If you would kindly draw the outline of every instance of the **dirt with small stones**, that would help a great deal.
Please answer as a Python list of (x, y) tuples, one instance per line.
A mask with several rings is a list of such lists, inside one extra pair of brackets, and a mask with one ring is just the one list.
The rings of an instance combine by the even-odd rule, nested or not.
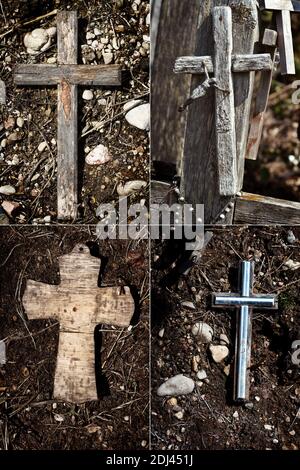
[[(149, 439), (149, 381), (148, 358), (149, 354), (148, 299), (148, 250), (146, 242), (97, 242), (93, 226), (79, 228), (24, 227), (17, 229), (10, 227), (0, 227), (0, 296), (1, 300), (0, 317), (0, 338), (7, 343), (7, 363), (0, 366), (0, 450), (94, 450), (133, 450), (147, 448)], [(57, 321), (29, 321), (25, 318), (21, 303), (27, 279), (53, 284), (60, 283), (58, 257), (71, 251), (77, 243), (87, 243), (93, 255), (100, 256), (102, 260), (100, 286), (130, 285), (135, 300), (136, 308), (131, 328), (122, 330), (103, 324), (97, 335), (96, 351), (100, 352), (98, 371), (100, 400), (79, 405), (55, 401), (52, 396), (59, 335)]]
[[(175, 253), (179, 253), (179, 246), (173, 245), (167, 250), (165, 244), (157, 243), (153, 250), (152, 295), (152, 444), (154, 449), (186, 450), (191, 449), (211, 450), (226, 449), (283, 449), (296, 450), (300, 448), (300, 365), (292, 363), (292, 343), (300, 339), (300, 316), (299, 301), (300, 269), (291, 270), (283, 264), (290, 259), (300, 263), (300, 228), (257, 227), (234, 228), (212, 228), (213, 237), (203, 254), (199, 265), (193, 268), (187, 277), (173, 277), (171, 268), (176, 259)], [(279, 295), (279, 311), (254, 312), (253, 320), (250, 405), (237, 406), (232, 399), (235, 316), (234, 312), (211, 309), (211, 292), (233, 292), (237, 290), (236, 268), (240, 259), (255, 260), (255, 280), (254, 291), (261, 294), (275, 293)], [(230, 341), (228, 358), (221, 363), (214, 363), (208, 349), (208, 345), (200, 344), (190, 331), (196, 321), (204, 321), (214, 329), (213, 345), (220, 344), (220, 334), (225, 333)], [(189, 395), (177, 397), (177, 402), (166, 397), (158, 397), (156, 393), (158, 385), (176, 374), (183, 374), (194, 379), (196, 383), (194, 391)], [(195, 357), (199, 360), (198, 369), (207, 371), (207, 379), (200, 383), (192, 366)], [(293, 232), (296, 239), (291, 245), (288, 241), (289, 229)], [(183, 307), (182, 302), (193, 302), (195, 310)]]
[[(79, 62), (91, 65), (104, 64), (103, 52), (110, 50), (113, 54), (112, 64), (119, 64), (122, 68), (122, 87), (94, 87), (92, 100), (86, 102), (82, 97), (84, 87), (79, 88), (79, 182), (79, 222), (84, 223), (96, 223), (96, 208), (102, 203), (118, 204), (117, 184), (132, 180), (148, 180), (149, 145), (148, 132), (132, 126), (126, 121), (123, 105), (136, 98), (149, 102), (149, 2), (136, 0), (113, 1), (51, 0), (46, 2), (14, 0), (3, 3), (5, 17), (1, 16), (0, 31), (1, 40), (0, 59), (3, 64), (0, 77), (6, 84), (7, 102), (2, 108), (3, 119), (0, 125), (0, 186), (10, 184), (17, 190), (13, 196), (0, 196), (0, 202), (5, 199), (19, 202), (21, 206), (11, 219), (10, 223), (45, 223), (44, 217), (50, 217), (55, 223), (57, 214), (56, 165), (57, 141), (57, 91), (55, 87), (15, 87), (13, 79), (15, 66), (19, 64), (32, 63), (44, 64), (56, 61), (56, 39), (48, 50), (36, 56), (29, 55), (23, 43), (25, 34), (36, 28), (46, 28), (56, 25), (56, 14), (27, 25), (23, 24), (55, 10), (77, 10), (79, 21)], [(101, 165), (92, 166), (85, 164), (85, 155), (99, 144), (107, 146), (112, 156), (111, 161)], [(130, 199), (135, 203), (147, 197), (147, 188), (133, 194)], [(43, 141), (49, 145), (40, 153), (38, 147)], [(104, 124), (99, 130), (94, 130), (93, 122)], [(17, 125), (18, 117), (23, 120), (22, 126)], [(87, 40), (87, 33), (93, 37)]]

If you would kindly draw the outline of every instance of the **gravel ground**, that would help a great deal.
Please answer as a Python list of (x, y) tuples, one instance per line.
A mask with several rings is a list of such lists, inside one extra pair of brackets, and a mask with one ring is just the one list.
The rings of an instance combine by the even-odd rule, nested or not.
[[(83, 99), (84, 93), (91, 90), (79, 89), (79, 130), (81, 137), (79, 141), (79, 219), (80, 223), (96, 222), (96, 210), (100, 203), (116, 203), (118, 198), (116, 189), (119, 184), (134, 180), (148, 181), (149, 142), (147, 129), (141, 129), (126, 122), (124, 107), (134, 99), (140, 99), (141, 103), (148, 103), (149, 93), (149, 1), (129, 0), (111, 2), (94, 0), (88, 2), (77, 0), (73, 2), (62, 0), (44, 2), (13, 0), (3, 4), (5, 16), (1, 16), (0, 31), (1, 42), (0, 53), (1, 68), (0, 77), (6, 84), (7, 102), (3, 109), (3, 120), (0, 124), (0, 187), (10, 185), (15, 191), (14, 195), (0, 194), (1, 201), (8, 200), (21, 204), (10, 219), (10, 223), (43, 223), (56, 220), (56, 137), (57, 91), (55, 87), (15, 87), (13, 80), (15, 65), (27, 63), (56, 63), (56, 38), (46, 51), (34, 56), (29, 54), (24, 45), (24, 37), (34, 29), (54, 27), (56, 23), (56, 14), (40, 19), (40, 17), (57, 10), (77, 10), (79, 19), (80, 63), (92, 65), (107, 63), (119, 64), (123, 69), (121, 87), (94, 87), (91, 100)], [(101, 143), (109, 150), (110, 161), (99, 165), (85, 164), (85, 156)], [(147, 198), (147, 187), (130, 196), (134, 203)]]

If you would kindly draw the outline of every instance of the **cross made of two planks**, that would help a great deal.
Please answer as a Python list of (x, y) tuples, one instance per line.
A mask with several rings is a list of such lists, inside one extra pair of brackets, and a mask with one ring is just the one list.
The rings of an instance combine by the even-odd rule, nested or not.
[(121, 68), (117, 65), (94, 65), (90, 66), (77, 64), (78, 53), (78, 26), (77, 13), (73, 11), (62, 11), (57, 14), (57, 65), (39, 64), (26, 64), (17, 66), (15, 72), (15, 85), (38, 86), (57, 85), (58, 89), (57, 160), (57, 214), (59, 220), (76, 220), (78, 207), (78, 98), (77, 89), (79, 85), (90, 86), (121, 86)]

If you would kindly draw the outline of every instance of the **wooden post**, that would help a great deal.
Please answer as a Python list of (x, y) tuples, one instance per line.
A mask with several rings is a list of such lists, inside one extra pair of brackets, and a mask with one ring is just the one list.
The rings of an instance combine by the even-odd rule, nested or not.
[(262, 43), (269, 49), (272, 59), (273, 68), (269, 71), (265, 71), (261, 72), (260, 82), (258, 88), (255, 103), (255, 107), (253, 116), (250, 127), (247, 147), (246, 158), (254, 161), (257, 157), (262, 135), (264, 120), (264, 116), (267, 108), (273, 75), (273, 70), (275, 65), (276, 55), (277, 32), (272, 30), (266, 29), (264, 35)]
[[(54, 399), (78, 403), (97, 399), (95, 367), (94, 329), (99, 324), (107, 324), (122, 327), (129, 326), (134, 310), (134, 302), (128, 287), (114, 287), (98, 288), (98, 280), (101, 260), (91, 256), (88, 247), (84, 245), (77, 245), (70, 254), (62, 256), (59, 260), (61, 281), (59, 285), (49, 285), (29, 280), (23, 297), (23, 304), (29, 320), (55, 318), (60, 324), (60, 331), (58, 353), (54, 385)], [(45, 354), (47, 350), (45, 346)]]
[[(152, 104), (151, 115), (151, 129), (152, 135), (151, 156), (153, 163), (158, 162), (171, 167), (171, 175), (168, 167), (168, 173), (171, 180), (176, 173), (176, 166), (179, 173), (182, 160), (186, 119), (185, 113), (178, 113), (179, 102), (189, 93), (191, 82), (191, 76), (178, 77), (173, 72), (173, 66), (176, 58), (180, 55), (192, 55), (194, 51), (198, 24), (199, 10), (203, 0), (161, 0), (154, 0), (153, 7), (161, 3), (159, 18), (155, 14), (153, 19), (157, 22), (151, 30), (151, 51), (153, 63), (151, 69), (151, 100)], [(180, 37), (180, 40), (174, 39)]]
[(215, 95), (216, 99), (215, 108), (216, 134), (216, 141), (218, 165), (219, 194), (223, 196), (231, 196), (236, 194), (237, 190), (237, 168), (236, 145), (235, 122), (234, 95), (232, 76), (232, 50), (233, 46), (232, 37), (232, 15), (230, 7), (214, 7), (213, 14), (214, 58), (214, 76), (216, 80), (216, 88)]
[[(58, 219), (76, 219), (77, 215), (78, 193), (78, 114), (77, 85), (71, 84), (68, 80), (63, 78), (58, 86), (58, 130), (57, 145), (58, 149), (57, 170), (58, 202)], [(57, 19), (58, 57), (58, 64), (68, 64), (72, 65), (77, 64), (78, 50), (78, 25), (76, 12), (67, 12), (63, 11), (58, 13)]]

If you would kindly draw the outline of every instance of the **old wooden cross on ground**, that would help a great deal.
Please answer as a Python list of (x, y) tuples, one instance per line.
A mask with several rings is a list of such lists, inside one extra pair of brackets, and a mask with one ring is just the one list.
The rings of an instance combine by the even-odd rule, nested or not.
[(15, 73), (15, 84), (20, 85), (58, 85), (58, 134), (57, 138), (58, 156), (57, 161), (58, 211), (58, 218), (62, 220), (74, 220), (77, 216), (78, 194), (78, 104), (77, 89), (78, 85), (91, 86), (116, 86), (121, 84), (121, 68), (117, 65), (99, 65), (95, 66), (77, 65), (78, 51), (78, 28), (77, 13), (62, 11), (57, 14), (57, 59), (58, 65), (38, 64), (31, 65), (27, 64), (17, 66)]
[(176, 60), (174, 71), (180, 73), (203, 74), (206, 69), (208, 73), (213, 73), (215, 78), (215, 121), (216, 143), (218, 162), (219, 194), (223, 196), (233, 196), (238, 192), (237, 155), (233, 77), (233, 72), (246, 72), (268, 70), (272, 70), (273, 64), (270, 54), (233, 55), (232, 20), (232, 12), (230, 7), (214, 7), (213, 12), (214, 57), (207, 56), (197, 57), (181, 57)]
[(27, 284), (23, 299), (24, 308), (29, 320), (54, 318), (59, 322), (60, 326), (58, 353), (54, 386), (54, 398), (75, 403), (83, 402), (97, 399), (95, 368), (95, 357), (94, 332), (96, 325), (105, 324), (121, 327), (129, 326), (134, 310), (134, 302), (128, 287), (123, 288), (117, 287), (98, 288), (98, 282), (99, 272), (101, 263), (100, 259), (91, 256), (88, 247), (84, 245), (77, 245), (71, 253), (63, 256), (59, 260), (61, 285), (49, 285), (29, 280)]
[(276, 18), (279, 40), (279, 41), (281, 72), (284, 75), (296, 73), (292, 31), (291, 20), (291, 12), (296, 12), (300, 13), (300, 2), (297, 0), (262, 0), (262, 9), (270, 10), (276, 12)]
[(277, 309), (277, 299), (275, 295), (265, 295), (253, 294), (253, 270), (254, 266), (252, 262), (246, 261), (240, 262), (240, 290), (239, 294), (213, 293), (213, 307), (223, 308), (238, 308), (236, 334), (234, 384), (234, 401), (245, 401), (249, 399), (249, 372), (251, 355), (252, 309)]

